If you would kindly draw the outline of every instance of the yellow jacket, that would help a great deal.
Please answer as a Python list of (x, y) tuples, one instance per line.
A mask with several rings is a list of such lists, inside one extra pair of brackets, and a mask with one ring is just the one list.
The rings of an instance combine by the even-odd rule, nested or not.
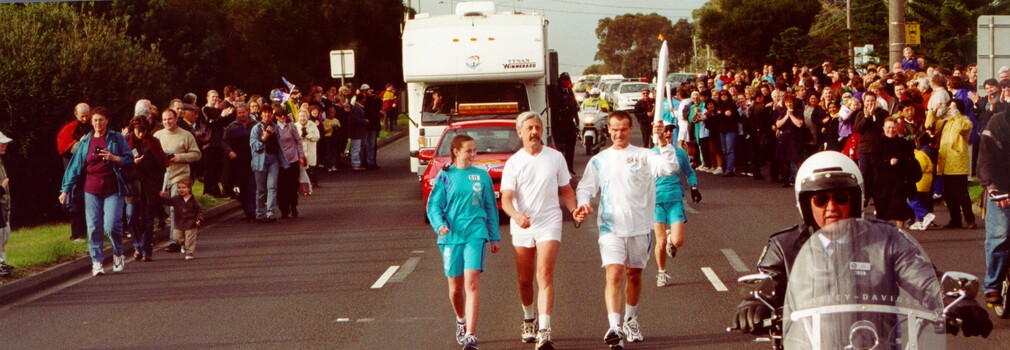
[(936, 166), (936, 175), (968, 175), (970, 172), (970, 160), (969, 156), (968, 137), (973, 125), (968, 117), (960, 114), (956, 116), (942, 119), (936, 121), (936, 130), (940, 131), (941, 135), (938, 158)]
[(924, 152), (918, 149), (914, 149), (914, 156), (918, 163), (921, 169), (922, 175), (921, 179), (916, 184), (917, 192), (932, 192), (933, 174), (933, 164), (928, 155)]

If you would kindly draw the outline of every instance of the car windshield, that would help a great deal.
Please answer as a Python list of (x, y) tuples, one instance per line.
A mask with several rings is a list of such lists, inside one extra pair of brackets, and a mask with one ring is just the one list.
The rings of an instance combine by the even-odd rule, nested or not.
[[(530, 105), (525, 86), (520, 83), (470, 83), (466, 84), (453, 84), (430, 86), (425, 90), (423, 101), (422, 124), (448, 124), (450, 117), (454, 120), (459, 120), (458, 116), (465, 114), (466, 119), (486, 119), (493, 118), (514, 119), (519, 113), (530, 110)], [(511, 103), (511, 108), (497, 107), (496, 111), (508, 111), (499, 113), (460, 113), (460, 105), (488, 104), (490, 103)]]
[(640, 83), (642, 84), (622, 84), (620, 88), (620, 92), (623, 93), (628, 93), (639, 92), (650, 87), (649, 86), (648, 84)]
[(517, 152), (522, 146), (522, 142), (517, 133), (514, 127), (500, 126), (488, 126), (484, 127), (462, 128), (451, 128), (446, 130), (438, 147), (437, 157), (447, 157), (451, 155), (451, 142), (454, 137), (458, 135), (467, 135), (473, 138), (476, 144), (477, 154), (481, 154), (504, 153), (508, 154)]

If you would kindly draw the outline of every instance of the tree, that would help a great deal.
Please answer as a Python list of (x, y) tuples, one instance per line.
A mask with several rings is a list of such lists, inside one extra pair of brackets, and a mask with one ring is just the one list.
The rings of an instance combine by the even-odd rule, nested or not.
[(61, 126), (71, 120), (74, 105), (81, 101), (110, 108), (110, 128), (117, 129), (126, 124), (133, 115), (133, 101), (149, 94), (165, 95), (170, 78), (165, 61), (157, 47), (144, 45), (126, 34), (126, 21), (92, 13), (90, 5), (44, 4), (0, 6), (0, 47), (17, 49), (0, 50), (0, 95), (7, 101), (0, 105), (0, 130), (15, 139), (4, 161), (12, 179), (12, 194), (16, 204), (13, 211), (14, 222), (21, 224), (52, 220), (59, 215), (57, 198), (62, 178), (62, 165), (55, 147), (55, 136)]
[(594, 58), (603, 61), (603, 65), (614, 70), (608, 73), (618, 73), (628, 76), (648, 76), (653, 71), (652, 61), (656, 56), (661, 42), (658, 37), (675, 37), (672, 22), (667, 18), (654, 13), (648, 15), (640, 14), (631, 14), (621, 15), (614, 18), (605, 18), (600, 20), (596, 32), (599, 39), (598, 50)]
[(669, 43), (671, 71), (683, 70), (691, 64), (694, 57), (693, 37), (694, 33), (694, 26), (686, 20), (682, 18), (673, 25), (670, 36), (666, 37)]
[(927, 61), (931, 61), (942, 66), (949, 67), (959, 64), (974, 63), (976, 59), (977, 45), (977, 29), (975, 24), (979, 16), (986, 15), (1004, 15), (1010, 12), (1010, 2), (1006, 1), (976, 0), (918, 0), (908, 3), (908, 14), (906, 21), (916, 21), (920, 23), (922, 45), (917, 49), (918, 53), (927, 57)]
[[(767, 0), (759, 1), (737, 0), (712, 0), (693, 12), (701, 41), (711, 46), (719, 57), (735, 65), (746, 67), (756, 67), (766, 63), (766, 58), (772, 45), (773, 40), (788, 28), (795, 27), (804, 33), (809, 30), (816, 14), (821, 10), (821, 3), (817, 1), (803, 0)], [(774, 62), (780, 65), (789, 64), (793, 62)]]

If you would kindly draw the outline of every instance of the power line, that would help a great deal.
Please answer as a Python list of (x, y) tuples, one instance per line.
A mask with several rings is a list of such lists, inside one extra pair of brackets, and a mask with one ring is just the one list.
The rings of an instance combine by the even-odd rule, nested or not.
[(659, 11), (692, 11), (694, 8), (670, 8), (648, 7), (621, 6), (619, 5), (610, 5), (596, 4), (576, 1), (566, 0), (549, 0), (556, 2), (573, 4), (589, 6), (604, 7), (610, 8), (629, 9), (641, 9)]

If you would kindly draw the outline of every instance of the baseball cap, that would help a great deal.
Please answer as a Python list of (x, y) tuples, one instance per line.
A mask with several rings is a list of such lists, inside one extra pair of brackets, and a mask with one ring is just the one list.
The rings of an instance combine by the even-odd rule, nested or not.
[(6, 144), (12, 142), (13, 140), (2, 133), (4, 132), (0, 132), (0, 144)]
[(367, 84), (363, 84), (360, 86), (360, 90), (364, 91), (369, 90), (372, 88)]

